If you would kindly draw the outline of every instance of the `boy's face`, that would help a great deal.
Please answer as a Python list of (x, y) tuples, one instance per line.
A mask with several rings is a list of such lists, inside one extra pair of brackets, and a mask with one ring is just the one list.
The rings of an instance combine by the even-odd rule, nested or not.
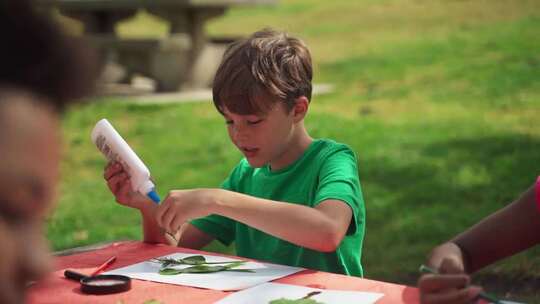
[(58, 167), (60, 146), (57, 115), (51, 110), (27, 100), (17, 100), (2, 107), (2, 129), (0, 135), (3, 144), (0, 161), (0, 229), (0, 303), (23, 303), (27, 282), (38, 279), (49, 270), (50, 264), (47, 243), (44, 237), (44, 221), (53, 204), (58, 176)]
[(233, 113), (224, 108), (223, 114), (226, 121), (229, 135), (233, 143), (243, 154), (252, 167), (260, 167), (269, 164), (274, 171), (282, 168), (289, 164), (289, 150), (296, 144), (295, 142), (298, 138), (299, 118), (295, 113), (295, 109), (287, 112), (283, 103), (277, 103), (268, 113), (261, 115), (241, 115)]

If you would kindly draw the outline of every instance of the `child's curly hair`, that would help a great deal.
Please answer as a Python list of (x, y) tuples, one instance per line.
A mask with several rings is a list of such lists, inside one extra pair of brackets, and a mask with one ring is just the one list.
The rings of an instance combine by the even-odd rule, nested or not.
[(95, 55), (90, 48), (74, 37), (64, 34), (58, 25), (44, 12), (38, 11), (30, 0), (8, 0), (0, 2), (0, 37), (2, 37), (2, 47), (0, 47), (0, 85), (5, 86), (19, 87), (41, 96), (57, 110), (61, 111), (67, 103), (87, 95), (93, 90), (98, 71), (95, 61)]

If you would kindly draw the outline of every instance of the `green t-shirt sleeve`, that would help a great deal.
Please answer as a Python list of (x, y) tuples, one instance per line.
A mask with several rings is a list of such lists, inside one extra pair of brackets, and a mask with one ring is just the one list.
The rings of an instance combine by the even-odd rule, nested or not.
[[(201, 218), (192, 220), (190, 223), (196, 227), (200, 230), (214, 237), (223, 244), (227, 246), (233, 242), (235, 238), (236, 221), (226, 217), (214, 214)], [(221, 184), (220, 188), (233, 191), (237, 191), (235, 185), (236, 178), (238, 174), (239, 169), (237, 166), (225, 181)]]
[(318, 185), (315, 197), (315, 206), (323, 201), (331, 199), (342, 201), (351, 207), (353, 217), (346, 235), (351, 235), (355, 233), (357, 228), (364, 219), (364, 204), (358, 174), (356, 157), (353, 151), (345, 147), (331, 153), (325, 160), (321, 168)]

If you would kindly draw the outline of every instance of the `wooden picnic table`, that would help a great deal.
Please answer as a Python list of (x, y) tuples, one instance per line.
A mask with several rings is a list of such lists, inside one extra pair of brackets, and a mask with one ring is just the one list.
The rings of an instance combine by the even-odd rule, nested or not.
[[(274, 4), (277, 0), (36, 0), (38, 6), (56, 8), (64, 15), (79, 20), (83, 25), (85, 34), (100, 50), (103, 54), (104, 62), (116, 61), (128, 70), (128, 75), (139, 73), (154, 78), (160, 91), (174, 91), (186, 84), (195, 87), (200, 87), (208, 85), (208, 80), (208, 76), (199, 76), (197, 81), (197, 71), (194, 70), (202, 60), (203, 52), (209, 41), (204, 28), (208, 20), (223, 15), (228, 8), (235, 6), (249, 6)], [(144, 10), (165, 20), (169, 26), (169, 36), (159, 39), (124, 39), (116, 35), (115, 28), (119, 22), (135, 15), (140, 10)], [(210, 70), (212, 74), (216, 67), (211, 67), (201, 67)], [(217, 58), (209, 58), (215, 62)], [(216, 53), (209, 52), (215, 57)]]
[[(153, 258), (178, 252), (182, 253), (215, 255), (219, 254), (171, 246), (149, 244), (138, 241), (125, 241), (98, 247), (94, 250), (88, 251), (83, 250), (71, 255), (57, 256), (55, 271), (47, 278), (33, 285), (29, 290), (28, 303), (33, 304), (56, 303), (141, 303), (151, 299), (162, 303), (211, 304), (229, 295), (233, 291), (222, 291), (159, 283), (149, 281), (133, 280), (131, 290), (121, 293), (106, 295), (88, 295), (80, 292), (78, 283), (64, 278), (63, 273), (65, 269), (70, 269), (85, 273), (90, 273), (105, 260), (112, 256), (117, 256), (116, 261), (110, 269), (114, 269), (137, 263)], [(327, 289), (348, 290), (381, 293), (385, 294), (376, 304), (417, 304), (419, 299), (418, 290), (412, 287), (354, 277), (320, 271), (306, 270), (278, 279), (272, 282)], [(233, 257), (237, 259), (244, 259), (239, 257)]]

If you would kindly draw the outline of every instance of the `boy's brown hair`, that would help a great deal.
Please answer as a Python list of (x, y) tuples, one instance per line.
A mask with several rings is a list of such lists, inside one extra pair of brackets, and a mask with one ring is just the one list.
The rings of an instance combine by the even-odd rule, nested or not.
[(235, 42), (226, 50), (221, 63), (215, 75), (213, 86), (213, 101), (218, 111), (223, 114), (224, 107), (231, 112), (242, 115), (257, 115), (267, 113), (276, 103), (283, 102), (288, 113), (293, 108), (296, 98), (304, 96), (311, 101), (312, 83), (312, 68), (310, 52), (302, 41), (286, 34), (269, 29), (264, 29), (254, 33), (246, 39)]

